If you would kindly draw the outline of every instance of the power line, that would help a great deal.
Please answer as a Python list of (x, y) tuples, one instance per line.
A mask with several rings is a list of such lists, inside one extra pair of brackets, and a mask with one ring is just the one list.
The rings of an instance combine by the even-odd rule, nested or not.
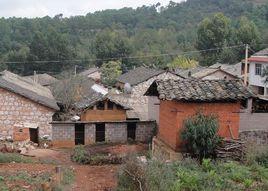
[(219, 50), (236, 48), (240, 47), (244, 47), (246, 45), (242, 44), (244, 45), (236, 45), (232, 46), (222, 47), (207, 49), (191, 51), (176, 53), (168, 53), (151, 55), (137, 56), (132, 56), (118, 57), (114, 57), (103, 59), (83, 59), (65, 60), (48, 60), (40, 61), (42, 60), (36, 61), (17, 61), (11, 62), (13, 61), (0, 62), (3, 64), (13, 64), (38, 63), (53, 63), (72, 62), (84, 62), (103, 61), (115, 60), (126, 59), (132, 59), (147, 58), (160, 57), (171, 56), (175, 56), (186, 55), (194, 53), (199, 53), (213, 51)]

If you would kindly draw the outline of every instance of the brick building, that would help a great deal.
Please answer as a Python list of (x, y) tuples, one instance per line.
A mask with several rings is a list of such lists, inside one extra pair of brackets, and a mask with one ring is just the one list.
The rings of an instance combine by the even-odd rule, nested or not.
[(45, 134), (51, 138), (52, 129), (50, 123), (52, 120), (52, 116), (58, 108), (56, 102), (49, 89), (42, 86), (28, 79), (25, 79), (17, 75), (7, 71), (0, 72), (0, 128), (1, 138), (11, 137), (14, 141), (18, 141), (25, 140), (29, 139), (35, 142), (38, 142), (38, 137), (43, 137)]
[(130, 119), (127, 111), (133, 109), (127, 105), (123, 103), (118, 102), (118, 100), (114, 99), (112, 95), (108, 95), (94, 94), (94, 96), (87, 97), (76, 104), (77, 115), (79, 116), (80, 120), (74, 121), (56, 121), (52, 123), (53, 129), (52, 138), (53, 146), (58, 147), (72, 147), (79, 144), (86, 145), (95, 143), (100, 142), (108, 142), (117, 143), (126, 142), (130, 139), (140, 142), (146, 142), (150, 141), (153, 135), (153, 131), (155, 126), (155, 121), (142, 121)]
[(162, 142), (172, 148), (173, 150), (178, 151), (181, 149), (181, 140), (180, 133), (183, 127), (184, 120), (193, 115), (200, 110), (207, 114), (212, 113), (217, 115), (219, 120), (219, 135), (223, 137), (238, 138), (239, 134), (239, 127), (241, 103), (242, 100), (246, 100), (254, 96), (240, 81), (236, 80), (226, 81), (228, 80), (156, 80), (150, 87), (146, 93), (146, 95), (159, 97), (160, 101), (160, 109), (159, 130), (157, 136)]

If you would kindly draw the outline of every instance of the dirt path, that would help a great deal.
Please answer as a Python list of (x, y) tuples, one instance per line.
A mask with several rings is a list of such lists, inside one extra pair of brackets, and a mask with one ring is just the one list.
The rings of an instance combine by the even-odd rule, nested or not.
[(74, 167), (76, 174), (76, 179), (75, 183), (72, 187), (72, 190), (77, 191), (100, 191), (111, 190), (111, 189), (116, 187), (117, 183), (117, 179), (116, 177), (117, 171), (119, 167), (118, 165), (114, 165), (96, 166), (91, 166), (83, 165), (85, 166), (78, 165), (76, 166), (74, 166)]

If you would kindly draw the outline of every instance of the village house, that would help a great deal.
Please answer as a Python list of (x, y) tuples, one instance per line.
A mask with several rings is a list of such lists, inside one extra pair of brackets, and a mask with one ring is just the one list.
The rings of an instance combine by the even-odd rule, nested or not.
[(82, 76), (83, 76), (98, 82), (101, 80), (101, 76), (100, 69), (95, 67), (91, 68), (90, 68), (86, 70), (85, 70), (77, 75)]
[(268, 96), (268, 86), (265, 82), (264, 84), (264, 77), (262, 76), (263, 72), (267, 67), (268, 69), (268, 48), (265, 49), (260, 51), (256, 53), (249, 58), (248, 59), (248, 83), (254, 92), (254, 93), (258, 94), (262, 96)]
[[(145, 67), (138, 67), (126, 73), (121, 75), (117, 80), (116, 87), (119, 89), (124, 91), (125, 94), (117, 95), (116, 99), (120, 100), (120, 102), (125, 103), (131, 106), (134, 110), (129, 111), (130, 115), (143, 121), (146, 120), (154, 120), (158, 121), (159, 117), (158, 118), (159, 112), (159, 102), (157, 99), (145, 97), (144, 94), (150, 85), (157, 79), (182, 79), (183, 77), (169, 71), (161, 70), (154, 69)], [(150, 109), (151, 112), (149, 112), (149, 107)]]
[(222, 79), (231, 80), (241, 78), (241, 64), (237, 64), (233, 65), (216, 63), (217, 64), (212, 65), (208, 67), (204, 67), (200, 66), (194, 68), (188, 69), (178, 69), (177, 68), (176, 73), (186, 78), (193, 78), (205, 80), (217, 80)]
[(240, 109), (243, 107), (242, 102), (254, 96), (248, 88), (244, 87), (242, 83), (238, 80), (200, 80), (188, 79), (186, 80), (157, 80), (150, 86), (145, 95), (150, 96), (157, 96), (160, 100), (160, 112), (159, 127), (157, 137), (157, 141), (162, 143), (174, 151), (180, 151), (182, 144), (180, 135), (183, 125), (184, 120), (193, 115), (198, 111), (201, 111), (207, 114), (211, 113), (217, 115), (219, 120), (219, 135), (228, 138), (239, 138)]
[(132, 109), (131, 107), (114, 99), (112, 95), (93, 94), (94, 95), (87, 97), (76, 103), (77, 115), (80, 117), (76, 120), (62, 121), (54, 121), (52, 124), (53, 128), (52, 135), (52, 142), (54, 147), (72, 147), (76, 145), (87, 145), (100, 142), (115, 143), (124, 143), (130, 140), (141, 142), (149, 142), (153, 135), (153, 131), (155, 127), (155, 121), (143, 121), (130, 119), (126, 112)]
[(34, 142), (38, 142), (38, 139), (41, 137), (51, 138), (52, 132), (52, 128), (50, 122), (52, 122), (52, 117), (55, 111), (59, 109), (53, 96), (52, 95), (50, 90), (31, 80), (26, 79), (8, 71), (4, 71), (0, 73), (0, 125), (1, 139), (8, 138), (8, 137), (15, 141), (20, 141), (29, 139)]
[(56, 78), (46, 73), (42, 73), (44, 74), (36, 74), (28, 76), (23, 76), (23, 78), (28, 79), (40, 84), (41, 85), (49, 88), (58, 81)]

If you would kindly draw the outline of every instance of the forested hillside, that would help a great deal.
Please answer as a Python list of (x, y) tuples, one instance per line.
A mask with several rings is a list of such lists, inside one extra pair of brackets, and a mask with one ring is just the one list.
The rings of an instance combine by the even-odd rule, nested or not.
[[(31, 19), (23, 18), (0, 18), (0, 25), (0, 69), (8, 68), (8, 69), (18, 73), (28, 74), (36, 70), (40, 72), (48, 71), (54, 73), (58, 73), (64, 69), (69, 69), (74, 67), (74, 65), (80, 65), (79, 69), (85, 68), (89, 65), (99, 65), (114, 58), (122, 62), (122, 70), (143, 64), (152, 65), (163, 68), (175, 58), (175, 54), (182, 52), (205, 48), (214, 48), (217, 44), (203, 46), (203, 44), (198, 43), (198, 30), (202, 35), (199, 24), (205, 17), (211, 17), (216, 13), (220, 12), (224, 14), (226, 18), (223, 18), (228, 34), (220, 46), (230, 46), (249, 42), (254, 50), (262, 48), (262, 44), (268, 43), (268, 0), (189, 0), (180, 4), (172, 2), (167, 6), (163, 7), (159, 4), (151, 6), (145, 6), (135, 9), (129, 8), (125, 8), (118, 10), (107, 10), (88, 14), (84, 16), (77, 16), (66, 18), (60, 14), (52, 18), (48, 17)], [(241, 49), (238, 49), (234, 55), (229, 56), (232, 52), (225, 52), (223, 57), (228, 59), (225, 59), (216, 61), (232, 62), (240, 59)], [(188, 56), (197, 60), (204, 64), (214, 62), (216, 58), (204, 60), (204, 55), (194, 54), (189, 54)], [(251, 41), (254, 36), (250, 34), (246, 37), (241, 37), (249, 27), (251, 31), (257, 34), (259, 40)], [(159, 56), (161, 54), (173, 54), (173, 56)], [(150, 57), (150, 55), (159, 55), (156, 57)], [(252, 25), (247, 26), (248, 22)]]

